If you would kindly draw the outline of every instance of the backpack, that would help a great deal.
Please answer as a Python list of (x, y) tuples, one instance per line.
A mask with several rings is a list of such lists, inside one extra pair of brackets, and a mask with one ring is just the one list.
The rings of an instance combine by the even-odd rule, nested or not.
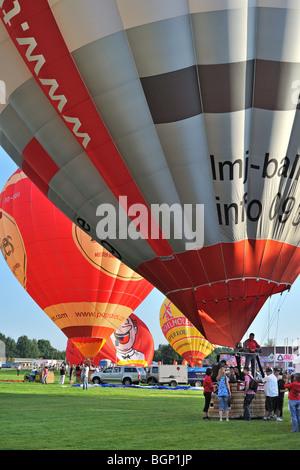
[(256, 392), (258, 387), (258, 383), (254, 378), (250, 376), (249, 389), (250, 390), (254, 391), (255, 392)]

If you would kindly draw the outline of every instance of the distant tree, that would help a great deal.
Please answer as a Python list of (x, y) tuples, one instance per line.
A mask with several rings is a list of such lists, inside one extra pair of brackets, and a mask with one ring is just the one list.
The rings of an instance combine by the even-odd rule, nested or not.
[(264, 345), (264, 346), (268, 347), (272, 347), (276, 346), (276, 340), (271, 338), (268, 338)]
[(51, 345), (49, 340), (41, 339), (39, 339), (37, 345), (38, 343), (38, 348), (41, 356), (44, 358), (52, 358), (53, 353), (54, 349)]
[(41, 355), (39, 350), (38, 343), (36, 339), (32, 339), (31, 342), (29, 353), (31, 353), (24, 357), (29, 357), (33, 358), (36, 357), (40, 357)]
[(183, 359), (172, 347), (171, 345), (167, 344), (160, 344), (158, 350), (157, 349), (154, 353), (153, 361), (157, 362), (161, 361), (164, 364), (173, 364), (174, 361), (178, 362), (178, 364), (181, 364)]
[(228, 354), (233, 353), (234, 349), (233, 348), (225, 347), (218, 347), (208, 355), (205, 359), (208, 360), (210, 365), (216, 362), (218, 354), (219, 355), (224, 354)]
[(49, 341), (44, 339), (37, 340), (35, 339), (29, 339), (26, 335), (20, 336), (16, 342), (11, 338), (4, 335), (0, 332), (0, 341), (4, 342), (5, 348), (5, 358), (14, 358), (18, 357), (25, 358), (37, 358), (42, 356), (45, 359), (51, 359), (66, 360), (66, 351), (59, 351), (52, 347)]
[(5, 338), (5, 335), (3, 340), (1, 334), (1, 339), (4, 341), (5, 345), (5, 353), (6, 357), (13, 358), (17, 355), (17, 346), (15, 340), (14, 340), (10, 337)]
[(40, 356), (40, 354), (36, 340), (31, 340), (25, 335), (18, 337), (17, 344), (17, 355), (18, 357), (27, 358), (32, 358)]

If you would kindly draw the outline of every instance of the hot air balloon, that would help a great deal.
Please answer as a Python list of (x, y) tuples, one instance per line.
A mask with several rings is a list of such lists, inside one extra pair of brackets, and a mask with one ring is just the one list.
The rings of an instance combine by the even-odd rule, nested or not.
[(163, 303), (160, 309), (160, 323), (162, 331), (172, 348), (187, 361), (192, 368), (210, 354), (216, 347), (205, 339), (188, 319), (178, 310), (174, 304), (166, 298)]
[[(145, 367), (151, 365), (154, 354), (154, 342), (151, 333), (143, 321), (136, 315), (132, 313), (116, 330), (106, 341), (102, 348), (94, 358), (93, 363), (95, 366), (99, 366), (102, 359), (107, 359), (119, 365), (131, 365)], [(66, 352), (67, 361), (73, 364), (81, 363), (85, 359), (71, 340), (68, 340)]]
[(299, 273), (299, 230), (300, 118), (298, 101), (300, 89), (300, 43), (299, 37), (300, 3), (293, 1), (267, 0), (125, 0), (41, 0), (37, 2), (0, 0), (0, 43), (1, 79), (7, 92), (0, 109), (1, 145), (25, 173), (64, 214), (112, 253), (158, 288), (194, 325), (211, 343), (232, 347), (239, 342), (268, 297), (290, 288)]
[(105, 342), (143, 300), (154, 287), (112, 255), (74, 224), (50, 202), (41, 192), (21, 171), (17, 170), (5, 185), (0, 197), (0, 239), (1, 251), (12, 272), (28, 293), (50, 318), (75, 345), (85, 358), (94, 358)]
[[(86, 359), (85, 357), (70, 339), (69, 338), (67, 342), (66, 353), (66, 359), (69, 364), (73, 365), (82, 364)], [(109, 338), (102, 347), (103, 349), (110, 340)], [(93, 362), (94, 364), (94, 359)]]

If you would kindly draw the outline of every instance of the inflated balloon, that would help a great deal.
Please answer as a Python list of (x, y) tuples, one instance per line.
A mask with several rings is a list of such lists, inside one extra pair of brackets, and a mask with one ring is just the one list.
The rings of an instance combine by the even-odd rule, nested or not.
[(174, 350), (186, 360), (192, 368), (193, 367), (212, 352), (217, 347), (205, 339), (188, 319), (178, 310), (174, 304), (166, 298), (163, 303), (160, 310), (160, 323), (162, 331), (167, 340)]
[(105, 342), (111, 335), (139, 305), (154, 287), (113, 256), (61, 213), (21, 171), (17, 170), (6, 184), (0, 196), (0, 243), (2, 253), (10, 269), (28, 293), (50, 318), (75, 345), (81, 352), (85, 358), (94, 358)]
[[(115, 349), (111, 339), (112, 338), (108, 338), (105, 343), (95, 357), (93, 358), (92, 363), (95, 366), (100, 366), (100, 359), (108, 359), (113, 363), (117, 362), (116, 361)], [(71, 365), (80, 365), (85, 362), (87, 358), (83, 355), (81, 351), (77, 348), (71, 339), (68, 339), (67, 343), (66, 354), (66, 358), (67, 362)], [(101, 351), (103, 355), (103, 358), (99, 356)]]
[(300, 118), (298, 101), (300, 89), (300, 3), (295, 1), (274, 0), (40, 0), (0, 0), (0, 43), (1, 79), (6, 88), (7, 98), (0, 108), (1, 145), (32, 181), (77, 225), (164, 293), (210, 342), (232, 347), (241, 339), (268, 296), (290, 288), (299, 273), (299, 230)]
[[(145, 367), (151, 365), (154, 354), (154, 343), (153, 338), (146, 324), (139, 319), (135, 314), (131, 314), (114, 332), (111, 337), (115, 346), (119, 365), (132, 365)], [(102, 355), (100, 350), (99, 354)]]
[[(107, 340), (93, 360), (94, 366), (99, 366), (101, 360), (106, 359), (119, 365), (130, 365), (144, 367), (151, 365), (154, 354), (154, 344), (152, 336), (146, 325), (135, 314), (131, 314), (125, 321)], [(68, 340), (66, 352), (67, 361), (72, 364), (78, 364), (85, 360), (84, 356), (80, 352), (71, 340)]]

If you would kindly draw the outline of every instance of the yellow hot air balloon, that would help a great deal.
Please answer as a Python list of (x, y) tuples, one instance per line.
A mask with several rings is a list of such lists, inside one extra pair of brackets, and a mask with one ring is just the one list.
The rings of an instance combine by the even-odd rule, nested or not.
[(160, 323), (162, 331), (169, 343), (178, 354), (179, 354), (193, 367), (200, 361), (210, 354), (214, 350), (216, 346), (207, 341), (194, 326), (177, 308), (170, 300), (166, 298), (163, 303), (160, 310)]

